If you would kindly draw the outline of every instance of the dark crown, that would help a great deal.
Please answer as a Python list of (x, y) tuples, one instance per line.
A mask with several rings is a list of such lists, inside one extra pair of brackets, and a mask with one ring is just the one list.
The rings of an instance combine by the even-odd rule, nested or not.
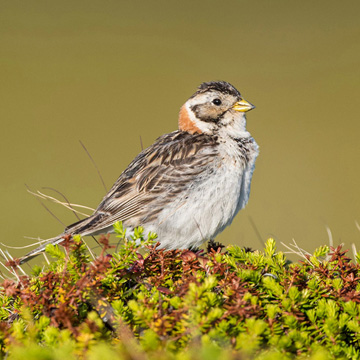
[(205, 82), (201, 84), (198, 88), (198, 91), (193, 95), (206, 92), (210, 90), (214, 90), (218, 91), (222, 93), (228, 94), (238, 97), (236, 96), (241, 96), (239, 91), (233, 86), (229, 83), (224, 81), (212, 81), (210, 82)]

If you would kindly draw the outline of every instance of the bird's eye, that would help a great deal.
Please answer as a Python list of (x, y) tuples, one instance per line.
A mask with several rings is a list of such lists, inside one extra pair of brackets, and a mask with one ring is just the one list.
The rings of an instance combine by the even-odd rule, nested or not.
[(218, 106), (222, 104), (220, 103), (222, 103), (220, 99), (217, 98), (212, 101), (213, 103), (214, 104)]

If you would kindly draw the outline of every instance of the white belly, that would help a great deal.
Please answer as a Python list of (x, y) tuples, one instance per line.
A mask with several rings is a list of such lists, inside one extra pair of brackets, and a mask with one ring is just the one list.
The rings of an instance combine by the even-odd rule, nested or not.
[(225, 156), (219, 166), (213, 168), (213, 173), (200, 181), (189, 190), (185, 196), (180, 197), (160, 213), (157, 224), (144, 224), (147, 231), (152, 231), (158, 233), (158, 241), (167, 249), (196, 247), (201, 245), (205, 241), (213, 238), (231, 224), (237, 212), (245, 206), (249, 197), (251, 179), (257, 152), (253, 159), (250, 159), (244, 169), (244, 163), (240, 158)]

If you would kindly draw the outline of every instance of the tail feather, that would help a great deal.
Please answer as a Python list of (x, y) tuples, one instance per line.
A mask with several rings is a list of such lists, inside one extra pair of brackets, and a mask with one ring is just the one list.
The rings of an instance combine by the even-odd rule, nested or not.
[(34, 257), (35, 257), (39, 255), (43, 252), (44, 252), (47, 245), (50, 244), (55, 245), (61, 243), (63, 240), (64, 242), (63, 234), (53, 238), (52, 238), (47, 241), (35, 249), (31, 251), (19, 259), (20, 261), (20, 265), (25, 263)]
[(78, 235), (76, 234), (85, 235), (89, 235), (97, 231), (91, 231), (97, 221), (102, 214), (95, 214), (87, 218), (81, 220), (68, 226), (63, 233), (55, 237), (50, 239), (35, 249), (31, 251), (22, 257), (20, 259), (20, 264), (23, 264), (45, 251), (46, 246), (49, 244), (55, 245), (61, 243), (64, 239), (64, 235)]

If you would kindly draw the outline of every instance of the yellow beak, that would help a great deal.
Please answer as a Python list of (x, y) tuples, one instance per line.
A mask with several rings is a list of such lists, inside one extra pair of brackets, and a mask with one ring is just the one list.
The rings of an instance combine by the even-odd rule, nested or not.
[(235, 103), (232, 108), (236, 111), (242, 112), (246, 112), (251, 110), (255, 108), (255, 106), (243, 99), (238, 102)]

